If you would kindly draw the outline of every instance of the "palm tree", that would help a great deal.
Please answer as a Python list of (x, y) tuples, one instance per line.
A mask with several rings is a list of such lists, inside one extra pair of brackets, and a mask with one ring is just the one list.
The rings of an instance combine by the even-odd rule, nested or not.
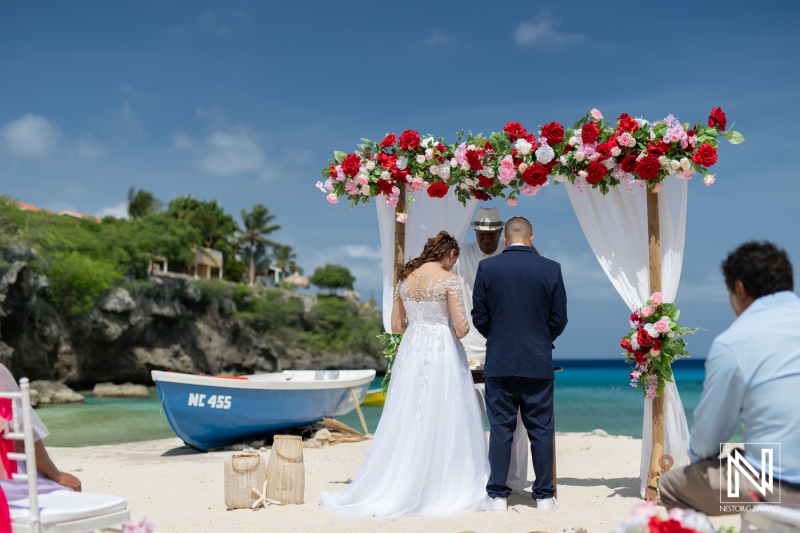
[(135, 187), (131, 186), (127, 194), (128, 202), (128, 214), (131, 219), (139, 219), (158, 210), (163, 203), (156, 199), (152, 192), (142, 189), (136, 191)]
[(253, 255), (249, 247), (243, 248), (241, 258), (244, 263), (249, 264), (251, 263), (251, 258), (255, 271), (255, 277), (262, 276), (268, 277), (271, 257), (267, 252), (266, 244), (262, 243), (258, 243), (255, 248), (255, 253), (253, 257), (250, 257)]
[(274, 247), (280, 246), (279, 244), (268, 239), (266, 236), (282, 228), (279, 225), (270, 223), (275, 219), (275, 216), (269, 212), (268, 208), (261, 204), (256, 204), (253, 208), (252, 212), (248, 213), (245, 209), (240, 210), (244, 228), (241, 232), (240, 241), (249, 251), (249, 282), (250, 286), (254, 285), (256, 273), (256, 263), (257, 247), (259, 243)]
[(274, 247), (272, 257), (275, 266), (286, 272), (296, 272), (303, 275), (303, 270), (296, 263), (297, 256), (292, 246), (287, 245), (279, 245)]

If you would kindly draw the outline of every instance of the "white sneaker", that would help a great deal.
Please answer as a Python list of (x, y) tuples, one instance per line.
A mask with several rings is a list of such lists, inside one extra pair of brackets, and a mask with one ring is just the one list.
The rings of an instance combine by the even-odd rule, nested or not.
[(559, 508), (559, 503), (555, 497), (543, 499), (536, 499), (537, 509), (544, 511), (553, 512), (557, 511)]
[(507, 502), (507, 498), (491, 498), (489, 509), (496, 513), (506, 513), (508, 509)]

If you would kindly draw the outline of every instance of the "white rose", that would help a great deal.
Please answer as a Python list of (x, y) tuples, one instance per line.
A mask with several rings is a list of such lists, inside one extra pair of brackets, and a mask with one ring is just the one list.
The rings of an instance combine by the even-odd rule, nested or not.
[(532, 146), (525, 138), (521, 138), (516, 141), (515, 146), (518, 152), (523, 155), (526, 155), (531, 153)]
[(660, 156), (658, 159), (659, 162), (662, 167), (669, 165), (669, 159), (665, 156)]
[(650, 140), (655, 140), (656, 138), (655, 132), (654, 131), (650, 131), (650, 136), (649, 134)]
[(559, 159), (560, 164), (566, 166), (567, 164), (567, 157), (565, 156), (561, 156)]
[(547, 144), (542, 144), (535, 152), (537, 160), (542, 164), (546, 165), (552, 161), (555, 156), (553, 149)]
[(434, 175), (438, 175), (439, 173), (439, 167), (435, 165), (430, 167), (430, 173)]
[(468, 162), (466, 161), (461, 164), (461, 168), (463, 171), (467, 171), (471, 168)]
[(676, 160), (671, 160), (669, 164), (669, 165), (672, 170), (676, 170), (681, 167), (681, 165), (680, 161)]
[(473, 151), (477, 149), (476, 145), (472, 144), (469, 144), (466, 149), (469, 150), (473, 150)]
[(363, 185), (361, 188), (362, 195), (367, 196), (371, 195), (370, 194), (370, 187), (367, 185)]
[(464, 183), (471, 187), (475, 186), (476, 181), (472, 178), (468, 178), (464, 180)]
[(367, 171), (371, 171), (375, 169), (375, 165), (374, 161), (371, 160), (367, 162), (365, 166), (367, 170)]
[(438, 167), (438, 175), (445, 181), (449, 179), (450, 175), (450, 168), (447, 164), (443, 164)]
[(423, 164), (426, 160), (426, 156), (421, 154), (416, 156), (416, 162), (419, 164)]
[(578, 139), (574, 136), (568, 140), (568, 144), (571, 146), (573, 146), (578, 143)]
[(609, 158), (601, 162), (607, 169), (612, 169), (616, 164), (616, 160), (613, 158)]
[(631, 346), (634, 350), (638, 350), (640, 347), (636, 339), (635, 335), (630, 338)]
[(684, 170), (689, 170), (691, 167), (690, 160), (684, 157), (680, 161), (681, 168)]
[(632, 147), (636, 146), (636, 139), (631, 135), (630, 141), (628, 142), (627, 147)]
[(567, 180), (567, 176), (562, 174), (556, 174), (558, 175), (554, 175), (553, 178), (554, 183), (559, 183), (563, 182)]
[(491, 167), (487, 166), (479, 173), (484, 176), (488, 178), (494, 178), (495, 176), (494, 169)]
[(658, 338), (661, 334), (655, 329), (655, 324), (649, 323), (644, 325), (644, 328), (650, 337), (654, 338)]
[(453, 169), (454, 168), (458, 167), (459, 164), (456, 158), (452, 158), (450, 161), (450, 165)]
[(421, 145), (426, 148), (432, 146), (432, 145), (435, 141), (434, 137), (430, 136), (429, 137), (423, 138), (421, 141)]
[(528, 167), (529, 166), (525, 163), (521, 163), (518, 168), (519, 173), (523, 173)]
[(400, 156), (397, 161), (396, 165), (399, 170), (403, 170), (407, 168), (408, 157), (406, 156)]
[(615, 145), (611, 150), (611, 155), (614, 157), (616, 157), (620, 155), (621, 153), (621, 149), (617, 146)]
[(671, 339), (675, 337), (675, 335), (674, 331), (670, 331), (667, 333), (667, 337)]
[(391, 176), (390, 172), (388, 171), (383, 171), (381, 174), (381, 178), (384, 180), (389, 180)]
[(580, 162), (582, 162), (585, 158), (585, 154), (581, 151), (576, 151), (574, 155), (574, 157), (575, 161)]
[(458, 186), (463, 190), (467, 190), (471, 187), (466, 183), (462, 183)]
[(578, 176), (583, 179), (585, 179), (588, 175), (589, 174), (585, 171), (582, 170), (578, 172)]

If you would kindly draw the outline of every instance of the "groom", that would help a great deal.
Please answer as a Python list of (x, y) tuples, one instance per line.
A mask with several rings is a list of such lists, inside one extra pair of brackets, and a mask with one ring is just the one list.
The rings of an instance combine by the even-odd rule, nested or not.
[(501, 255), (483, 260), (479, 265), (474, 287), (472, 317), (474, 325), (487, 340), (487, 351), (484, 371), (487, 407), (491, 429), (489, 455), (491, 470), (487, 491), (492, 500), (491, 510), (502, 512), (507, 511), (507, 498), (511, 491), (507, 481), (512, 439), (516, 427), (518, 409), (529, 437), (535, 475), (532, 493), (539, 509), (553, 511), (558, 509), (552, 472), (554, 428), (553, 409), (553, 372), (552, 359), (553, 341), (562, 333), (567, 323), (566, 294), (559, 263), (536, 254), (532, 248), (533, 230), (527, 219), (517, 216), (507, 221), (503, 238), (507, 248)]

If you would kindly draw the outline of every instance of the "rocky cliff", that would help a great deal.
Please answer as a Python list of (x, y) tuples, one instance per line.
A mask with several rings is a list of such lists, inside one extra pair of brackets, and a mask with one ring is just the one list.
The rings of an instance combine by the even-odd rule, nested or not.
[(155, 277), (127, 288), (117, 287), (98, 301), (88, 313), (73, 315), (60, 309), (51, 299), (48, 279), (30, 267), (33, 251), (7, 248), (3, 251), (6, 266), (0, 269), (0, 359), (16, 376), (61, 381), (73, 386), (90, 386), (99, 382), (121, 382), (150, 383), (150, 370), (170, 370), (189, 373), (236, 374), (302, 369), (385, 368), (385, 359), (378, 353), (331, 353), (322, 349), (306, 349), (301, 346), (288, 347), (286, 343), (256, 330), (247, 319), (238, 316), (236, 300), (222, 290), (210, 295), (191, 280)]

